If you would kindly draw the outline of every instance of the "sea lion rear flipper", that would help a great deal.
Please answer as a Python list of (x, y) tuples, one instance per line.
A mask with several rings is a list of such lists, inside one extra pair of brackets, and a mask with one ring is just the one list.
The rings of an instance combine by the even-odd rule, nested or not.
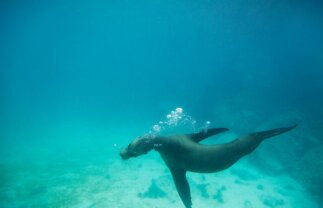
[(185, 170), (177, 169), (171, 169), (170, 167), (170, 170), (172, 174), (173, 179), (179, 195), (186, 208), (191, 208), (192, 206), (191, 198), (190, 189), (188, 182), (186, 178), (186, 172)]
[(296, 126), (297, 128), (297, 124), (295, 125), (287, 127), (279, 128), (278, 128), (270, 130), (258, 132), (251, 134), (251, 136), (256, 138), (263, 139), (264, 139), (276, 136), (291, 130), (295, 128)]
[(232, 150), (240, 157), (249, 154), (255, 150), (260, 144), (265, 139), (280, 135), (281, 134), (289, 131), (295, 128), (298, 125), (295, 125), (287, 127), (273, 129), (265, 131), (256, 132), (245, 136), (243, 136), (235, 140), (231, 143), (231, 147), (235, 150)]
[(187, 136), (193, 140), (198, 143), (199, 142), (207, 138), (212, 136), (229, 130), (230, 129), (224, 128), (213, 128), (209, 129), (203, 130), (198, 133), (192, 134), (188, 134)]

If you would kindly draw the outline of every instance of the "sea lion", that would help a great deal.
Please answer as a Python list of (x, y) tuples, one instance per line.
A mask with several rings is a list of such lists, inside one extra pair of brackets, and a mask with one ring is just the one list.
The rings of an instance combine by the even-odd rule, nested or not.
[(200, 173), (211, 173), (224, 170), (236, 163), (239, 159), (255, 150), (262, 141), (268, 138), (276, 136), (291, 130), (298, 125), (291, 126), (253, 133), (245, 136), (240, 137), (231, 142), (223, 144), (211, 145), (200, 144), (199, 142), (208, 137), (230, 130), (226, 128), (213, 128), (193, 134), (176, 135), (168, 136), (156, 136), (148, 135), (139, 137), (129, 144), (127, 148), (123, 149), (120, 153), (120, 155), (124, 160), (142, 155), (147, 153), (153, 149), (160, 153), (161, 156), (170, 170), (179, 195), (186, 208), (191, 208), (192, 206), (190, 188), (186, 178), (186, 172), (188, 171)]

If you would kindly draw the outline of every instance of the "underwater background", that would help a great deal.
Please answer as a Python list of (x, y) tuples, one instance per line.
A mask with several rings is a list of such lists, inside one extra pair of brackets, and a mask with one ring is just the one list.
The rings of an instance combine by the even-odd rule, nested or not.
[(229, 169), (219, 173), (209, 174), (189, 174), (188, 179), (191, 184), (193, 207), (234, 207), (238, 208), (271, 207), (316, 208), (323, 202), (323, 28), (323, 1), (255, 0), (150, 0), (39, 1), (2, 0), (0, 4), (0, 208), (59, 207), (82, 207), (86, 208), (103, 207), (123, 208), (132, 207), (183, 207), (175, 189), (169, 172), (157, 153), (122, 162), (118, 151), (135, 138), (150, 131), (155, 124), (166, 119), (166, 114), (179, 107), (196, 121), (196, 127), (165, 126), (165, 133), (187, 133), (202, 130), (208, 120), (211, 127), (228, 127), (231, 131), (215, 138), (207, 139), (208, 143), (222, 143), (255, 131), (286, 126), (297, 122), (298, 128), (284, 135), (266, 141), (254, 152)]

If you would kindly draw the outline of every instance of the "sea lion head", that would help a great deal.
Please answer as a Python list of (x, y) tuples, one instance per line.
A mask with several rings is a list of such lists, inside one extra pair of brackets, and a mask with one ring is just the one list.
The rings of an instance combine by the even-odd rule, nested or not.
[(120, 155), (122, 159), (126, 160), (132, 157), (137, 157), (144, 154), (148, 153), (153, 147), (153, 136), (149, 135), (144, 135), (146, 136), (141, 136), (132, 141), (127, 147), (120, 152)]

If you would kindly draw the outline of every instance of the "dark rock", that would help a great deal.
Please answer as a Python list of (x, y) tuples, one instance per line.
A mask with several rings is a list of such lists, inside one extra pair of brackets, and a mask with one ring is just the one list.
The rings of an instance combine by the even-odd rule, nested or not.
[(215, 199), (220, 203), (222, 203), (220, 204), (224, 203), (223, 196), (223, 189), (221, 188), (222, 189), (218, 189), (216, 193), (213, 197)]
[(151, 184), (147, 191), (143, 193), (139, 193), (138, 196), (142, 198), (161, 198), (166, 196), (166, 193), (157, 185), (156, 180), (153, 179), (151, 182)]
[(283, 207), (285, 203), (284, 204), (284, 200), (280, 199), (276, 199), (276, 198), (271, 196), (263, 195), (262, 197), (261, 195), (261, 200), (263, 203), (265, 205), (272, 208), (275, 208), (280, 206)]
[(260, 184), (258, 184), (256, 188), (259, 190), (264, 190), (264, 186)]
[(208, 185), (209, 184), (198, 184), (197, 187), (201, 192), (202, 197), (207, 198), (209, 198), (209, 195), (206, 188)]

